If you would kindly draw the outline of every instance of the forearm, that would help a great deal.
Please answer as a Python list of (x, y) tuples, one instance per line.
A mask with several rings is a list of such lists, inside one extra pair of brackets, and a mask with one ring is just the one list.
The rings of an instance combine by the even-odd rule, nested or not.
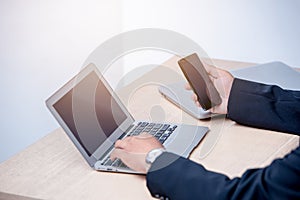
[(300, 91), (295, 91), (283, 90), (277, 86), (273, 86), (237, 79), (235, 79), (233, 83), (228, 103), (228, 117), (237, 122), (244, 125), (267, 129), (278, 131), (300, 134)]
[(206, 170), (203, 166), (186, 159), (170, 153), (163, 153), (154, 163), (147, 175), (147, 185), (152, 195), (158, 197), (163, 196), (173, 200), (182, 199), (267, 199), (300, 199), (300, 166), (300, 146), (297, 149), (282, 159), (277, 159), (269, 166), (265, 168), (247, 170), (241, 178), (230, 179), (226, 176), (222, 174), (213, 172)]
[(234, 189), (238, 179), (231, 181), (227, 176), (220, 174), (208, 171), (202, 166), (191, 161), (174, 154), (170, 153), (163, 153), (154, 163), (147, 175), (147, 185), (152, 195), (158, 197), (162, 196), (167, 197), (172, 200), (181, 199), (222, 199), (229, 199)]

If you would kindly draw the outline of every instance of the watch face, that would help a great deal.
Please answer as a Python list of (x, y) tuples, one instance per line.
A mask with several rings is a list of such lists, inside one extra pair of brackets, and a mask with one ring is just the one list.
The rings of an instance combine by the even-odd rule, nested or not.
[(146, 157), (146, 163), (148, 164), (152, 164), (156, 159), (156, 158), (164, 152), (165, 152), (165, 149), (161, 148), (157, 149), (154, 149), (149, 152)]

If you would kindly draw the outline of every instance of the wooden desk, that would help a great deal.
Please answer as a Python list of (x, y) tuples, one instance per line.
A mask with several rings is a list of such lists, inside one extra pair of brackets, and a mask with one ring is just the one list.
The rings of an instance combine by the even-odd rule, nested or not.
[[(34, 144), (10, 159), (0, 164), (0, 199), (25, 199), (16, 195), (25, 196), (29, 198), (48, 199), (138, 199), (152, 199), (146, 187), (145, 177), (140, 175), (118, 174), (94, 171), (89, 166), (60, 127)], [(223, 116), (209, 120), (199, 121), (190, 116), (160, 96), (156, 84), (146, 84), (142, 87), (136, 88), (140, 83), (144, 83), (156, 77), (157, 72), (164, 73), (169, 70), (175, 70), (165, 76), (166, 82), (178, 81), (178, 77), (169, 76), (174, 72), (180, 74), (176, 62), (176, 58), (172, 58), (163, 65), (167, 67), (158, 67), (126, 88), (119, 92), (122, 100), (136, 118), (145, 119), (162, 120), (209, 126), (211, 130), (200, 144), (193, 152), (190, 158), (194, 161), (202, 164), (208, 169), (224, 173), (230, 177), (239, 176), (248, 168), (261, 167), (268, 165), (274, 159), (283, 156), (299, 145), (299, 137), (291, 135), (241, 126)], [(212, 60), (217, 66), (228, 69), (246, 67), (254, 64), (219, 60)], [(154, 110), (160, 107), (164, 110)]]

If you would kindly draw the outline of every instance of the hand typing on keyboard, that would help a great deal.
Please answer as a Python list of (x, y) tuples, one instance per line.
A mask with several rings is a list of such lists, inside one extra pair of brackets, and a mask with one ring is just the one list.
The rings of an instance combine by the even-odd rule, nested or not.
[(154, 137), (151, 135), (147, 133), (142, 133), (142, 134), (135, 136), (131, 136), (127, 137), (122, 140), (118, 140), (115, 144), (115, 148), (113, 152), (111, 154), (111, 160), (115, 160), (117, 158), (121, 159), (128, 167), (138, 172), (146, 173), (147, 171), (147, 166), (145, 160), (145, 158), (148, 152), (154, 149), (159, 148), (164, 148), (162, 144)]

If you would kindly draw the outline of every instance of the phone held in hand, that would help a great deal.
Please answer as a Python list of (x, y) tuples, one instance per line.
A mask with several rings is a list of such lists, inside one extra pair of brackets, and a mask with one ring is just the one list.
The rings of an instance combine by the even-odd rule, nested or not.
[(204, 110), (207, 110), (217, 105), (221, 104), (222, 100), (218, 92), (212, 82), (205, 68), (201, 62), (197, 54), (195, 53), (190, 55), (179, 60), (178, 63), (183, 73), (197, 97), (199, 102), (201, 106)]

